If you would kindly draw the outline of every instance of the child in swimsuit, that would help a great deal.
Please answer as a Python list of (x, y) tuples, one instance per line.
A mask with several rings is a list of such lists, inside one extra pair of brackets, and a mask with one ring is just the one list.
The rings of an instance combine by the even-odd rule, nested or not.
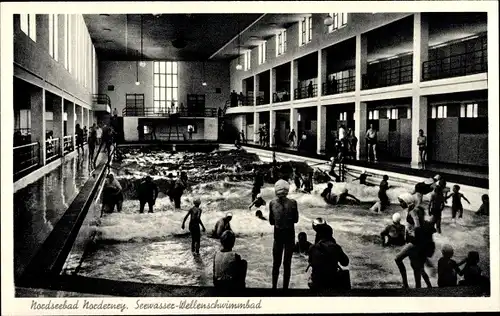
[(196, 199), (193, 203), (194, 205), (188, 212), (183, 221), (182, 225), (182, 229), (184, 229), (186, 220), (190, 215), (189, 229), (191, 234), (192, 240), (192, 244), (191, 249), (194, 254), (199, 254), (201, 234), (200, 229), (200, 225), (205, 233), (206, 230), (201, 220), (201, 215), (202, 211), (199, 207), (201, 203), (200, 199)]
[(447, 201), (451, 196), (452, 200), (452, 218), (456, 223), (456, 216), (458, 212), (459, 218), (462, 218), (463, 214), (463, 207), (461, 201), (463, 199), (468, 203), (470, 204), (469, 200), (461, 193), (459, 191), (461, 186), (455, 185), (453, 187), (453, 192), (449, 195), (446, 198)]

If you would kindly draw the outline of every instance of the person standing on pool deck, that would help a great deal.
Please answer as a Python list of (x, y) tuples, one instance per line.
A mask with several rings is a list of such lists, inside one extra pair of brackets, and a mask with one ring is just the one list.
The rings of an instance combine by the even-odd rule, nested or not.
[(269, 223), (274, 226), (273, 258), (272, 281), (272, 288), (277, 290), (277, 285), (281, 264), (283, 259), (284, 272), (283, 277), (283, 289), (288, 289), (291, 273), (291, 263), (295, 241), (295, 233), (294, 226), (298, 221), (299, 217), (297, 205), (297, 201), (287, 198), (289, 191), (289, 183), (284, 180), (280, 180), (275, 183), (275, 190), (276, 198), (269, 203)]
[(368, 161), (370, 161), (370, 154), (372, 150), (373, 152), (373, 159), (376, 163), (377, 161), (377, 155), (376, 151), (377, 139), (377, 131), (373, 128), (373, 124), (370, 124), (369, 128), (366, 133), (366, 139), (368, 147)]
[(423, 170), (425, 167), (427, 152), (426, 150), (427, 146), (427, 138), (428, 137), (424, 136), (424, 133), (422, 129), (419, 130), (419, 135), (417, 139), (417, 144), (419, 149), (419, 153), (421, 162), (420, 163)]
[(200, 244), (200, 240), (201, 236), (200, 225), (205, 233), (206, 230), (201, 219), (202, 210), (199, 207), (201, 203), (200, 199), (195, 199), (193, 203), (194, 205), (188, 212), (185, 217), (182, 224), (182, 229), (186, 228), (185, 227), (185, 222), (190, 215), (189, 229), (192, 237), (192, 242), (191, 251), (196, 254), (199, 254)]

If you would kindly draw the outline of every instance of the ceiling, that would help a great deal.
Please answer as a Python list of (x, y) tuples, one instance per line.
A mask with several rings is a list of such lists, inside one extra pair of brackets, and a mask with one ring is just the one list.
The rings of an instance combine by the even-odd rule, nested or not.
[[(141, 60), (141, 17), (142, 15), (143, 60), (152, 60), (201, 61), (206, 60), (238, 35), (239, 30), (243, 30), (261, 18), (263, 14), (163, 14), (159, 15), (147, 14), (87, 14), (84, 18), (98, 56), (100, 60)], [(226, 59), (230, 57), (220, 55), (218, 59)]]

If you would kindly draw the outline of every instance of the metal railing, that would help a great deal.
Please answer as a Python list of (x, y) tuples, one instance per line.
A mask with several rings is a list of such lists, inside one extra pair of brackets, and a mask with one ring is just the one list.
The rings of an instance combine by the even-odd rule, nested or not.
[(322, 95), (331, 95), (349, 92), (351, 92), (355, 90), (355, 77), (353, 76), (349, 77), (340, 79), (333, 81), (326, 82), (322, 84)]
[(480, 73), (487, 71), (487, 48), (483, 49), (461, 54), (452, 55), (448, 57), (441, 58), (427, 61), (422, 63), (422, 80), (431, 80), (454, 77), (462, 76)]
[(317, 84), (312, 84), (312, 87), (308, 85), (304, 87), (294, 89), (294, 99), (296, 100), (308, 98), (317, 97), (318, 93)]
[(58, 138), (53, 138), (51, 139), (47, 139), (46, 142), (46, 159), (47, 161), (51, 160), (60, 156), (60, 139)]
[(391, 86), (409, 83), (413, 81), (412, 74), (413, 76), (413, 64), (408, 65), (400, 66), (379, 70), (363, 75), (362, 79), (362, 83), (363, 89), (370, 89)]
[(32, 168), (38, 166), (40, 159), (39, 160), (40, 154), (40, 147), (38, 142), (32, 143), (15, 147), (14, 146), (13, 151), (14, 177), (18, 176), (19, 174)]
[(110, 105), (111, 103), (109, 96), (106, 94), (94, 94), (92, 97), (92, 102), (94, 103), (101, 104), (105, 104)]
[(217, 117), (218, 113), (217, 108), (210, 108), (202, 110), (188, 109), (184, 109), (176, 111), (169, 109), (160, 109), (152, 107), (136, 108), (132, 107), (130, 108), (124, 108), (122, 112), (123, 116), (128, 116), (151, 117), (168, 117), (172, 116), (179, 117)]
[(273, 93), (273, 103), (285, 102), (290, 101), (290, 96), (289, 91), (284, 91), (286, 92), (278, 93)]
[(271, 103), (269, 102), (269, 98), (267, 97), (261, 96), (257, 96), (256, 101), (256, 105), (263, 105)]
[(74, 150), (73, 137), (74, 137), (73, 135), (63, 136), (63, 147), (64, 155), (66, 155), (68, 153), (73, 151)]

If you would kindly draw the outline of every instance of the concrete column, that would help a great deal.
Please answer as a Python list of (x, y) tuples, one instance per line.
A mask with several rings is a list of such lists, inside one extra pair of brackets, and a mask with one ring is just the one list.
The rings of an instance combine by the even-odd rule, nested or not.
[(323, 83), (327, 82), (327, 54), (326, 50), (323, 49), (318, 52), (318, 96), (322, 96), (323, 94)]
[(39, 165), (45, 165), (46, 161), (46, 145), (45, 141), (46, 139), (45, 134), (46, 130), (45, 117), (45, 90), (37, 87), (32, 89), (30, 98), (31, 104), (31, 142), (39, 142), (39, 149), (40, 156)]
[(63, 151), (63, 147), (64, 125), (63, 115), (64, 111), (64, 99), (62, 98), (55, 98), (53, 101), (53, 106), (52, 104), (53, 110), (53, 131), (54, 135), (52, 136), (55, 138), (59, 138), (59, 151), (62, 156)]
[(260, 79), (258, 75), (255, 75), (254, 78), (254, 105), (257, 105), (257, 98), (259, 94), (259, 87)]
[(298, 110), (293, 108), (291, 108), (290, 111), (290, 130), (295, 130), (296, 136), (296, 143), (294, 144), (297, 144), (297, 140), (299, 136), (298, 133), (298, 120), (297, 122), (298, 116)]
[(355, 106), (354, 118), (355, 122), (355, 128), (354, 132), (357, 139), (358, 139), (357, 149), (357, 155), (356, 159), (364, 159), (368, 156), (366, 154), (367, 152), (365, 136), (367, 128), (367, 104), (364, 102), (360, 102), (356, 99)]
[(73, 136), (73, 147), (74, 149), (76, 144), (74, 134), (75, 136), (75, 121), (76, 107), (75, 103), (67, 101), (67, 136)]
[[(241, 121), (240, 119), (241, 125), (240, 123), (239, 131), (243, 130), (244, 132), (244, 134), (246, 134), (246, 128), (247, 124), (246, 119), (246, 114), (242, 114), (241, 117)], [(249, 136), (245, 135), (246, 137), (247, 139), (248, 137)]]
[(276, 127), (276, 111), (271, 110), (270, 112), (269, 127), (270, 141), (270, 145), (273, 146), (275, 145), (274, 132), (274, 131)]
[(322, 150), (326, 149), (325, 148), (326, 136), (326, 106), (318, 105), (317, 106), (317, 153), (320, 154)]
[(291, 100), (295, 100), (295, 94), (294, 90), (297, 88), (298, 84), (298, 62), (294, 60), (292, 60), (291, 63), (291, 76), (290, 80), (291, 84), (291, 90), (290, 92)]
[(427, 97), (420, 96), (420, 84), (422, 77), (422, 63), (428, 60), (428, 52), (429, 30), (427, 16), (420, 13), (414, 14), (413, 41), (413, 76), (412, 99), (412, 131), (411, 144), (401, 144), (402, 146), (406, 145), (411, 147), (411, 165), (414, 169), (419, 167), (420, 157), (417, 141), (420, 129), (424, 130), (424, 135), (427, 135), (427, 126), (428, 112)]
[(257, 144), (259, 139), (257, 134), (259, 130), (260, 124), (259, 125), (260, 114), (258, 112), (254, 112), (254, 131), (253, 140), (255, 144)]
[(358, 95), (361, 90), (362, 86), (362, 81), (363, 75), (367, 74), (367, 37), (362, 34), (356, 35), (356, 41), (355, 64), (355, 90)]
[(276, 69), (274, 68), (273, 67), (270, 71), (270, 103), (272, 104), (274, 100), (274, 94), (276, 91)]
[(83, 115), (84, 121), (83, 125), (87, 127), (88, 130), (90, 126), (89, 111), (89, 109), (85, 108), (83, 109), (84, 113), (84, 117)]

